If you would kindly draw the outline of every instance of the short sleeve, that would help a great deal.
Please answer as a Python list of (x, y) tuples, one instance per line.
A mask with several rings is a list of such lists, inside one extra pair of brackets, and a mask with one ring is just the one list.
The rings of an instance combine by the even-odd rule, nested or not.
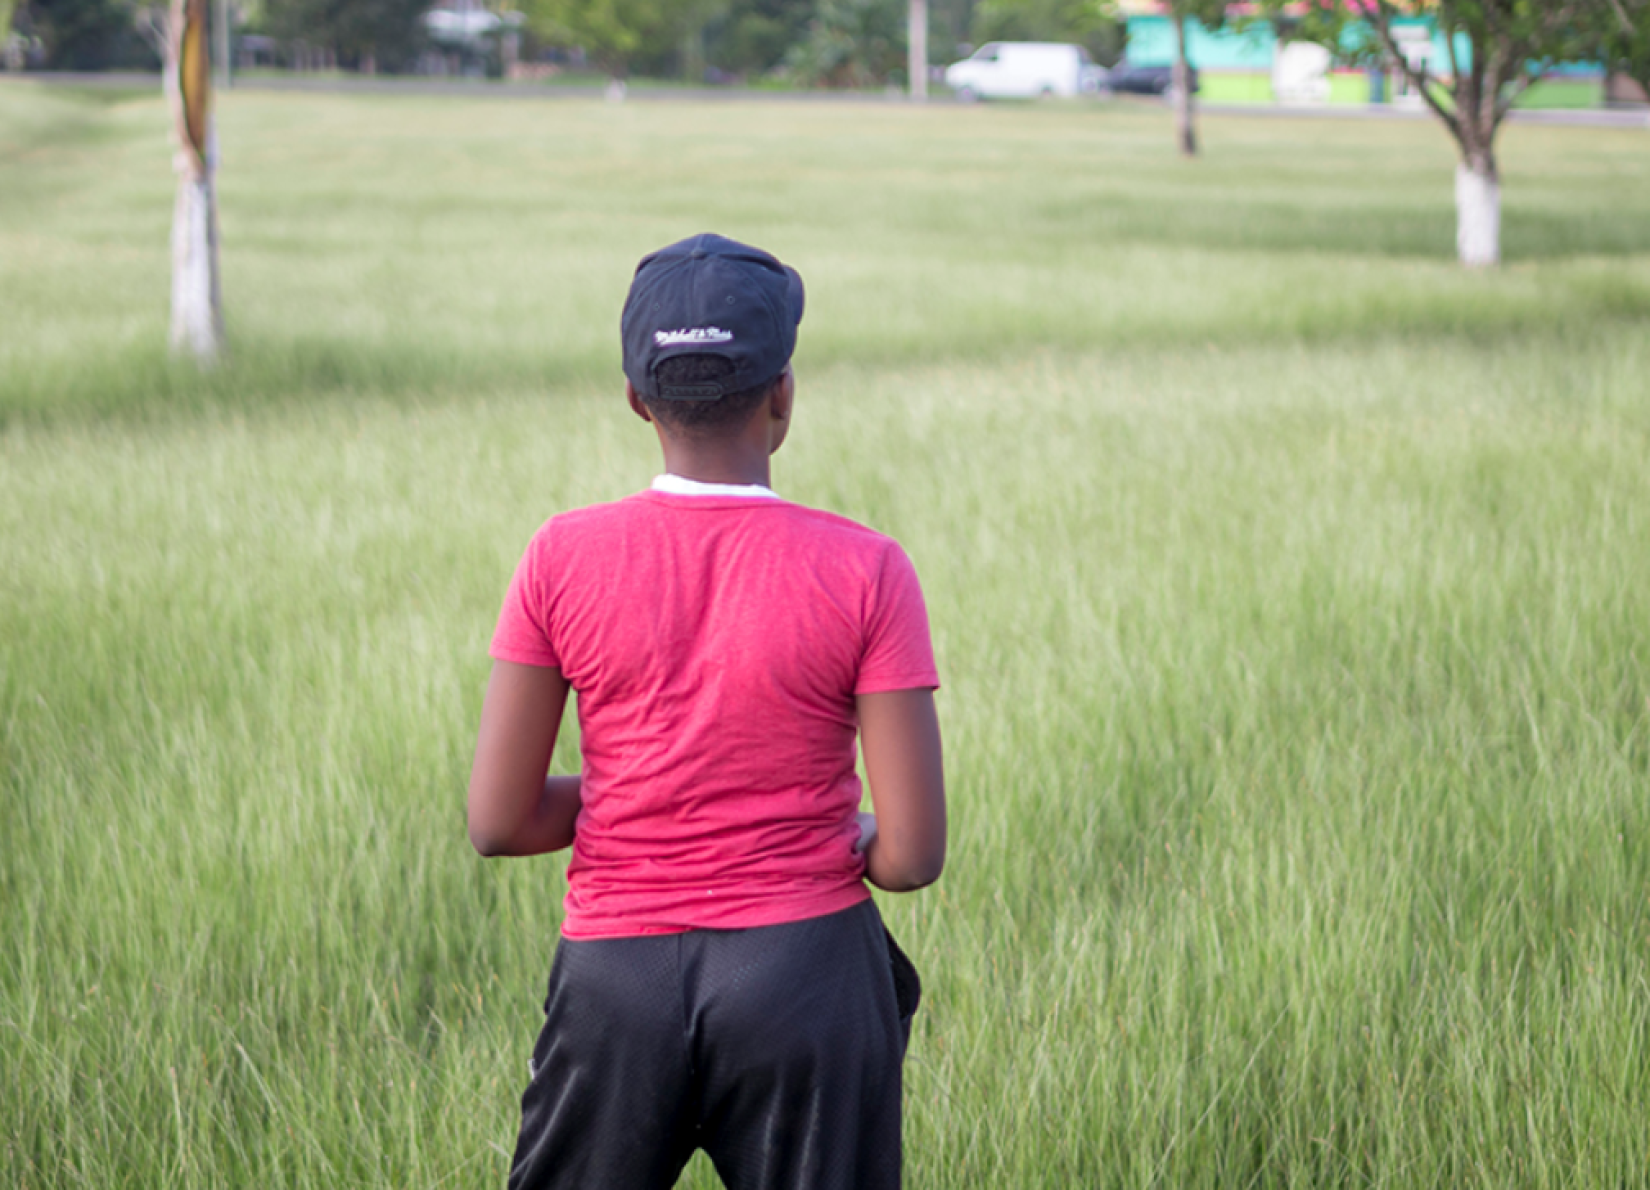
[(925, 604), (914, 566), (897, 543), (888, 542), (866, 623), (865, 645), (854, 690), (855, 695), (906, 689), (935, 688), (939, 686)]
[(508, 587), (489, 650), (495, 660), (560, 669), (560, 661), (549, 634), (548, 585), (543, 581), (548, 567), (549, 538), (547, 526), (531, 542), (519, 563)]

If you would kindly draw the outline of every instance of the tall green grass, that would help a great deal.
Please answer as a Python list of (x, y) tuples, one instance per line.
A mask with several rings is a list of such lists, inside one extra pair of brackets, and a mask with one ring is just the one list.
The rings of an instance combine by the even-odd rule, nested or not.
[(205, 378), (163, 358), (166, 153), (154, 100), (110, 104), (4, 85), (0, 107), (0, 1185), (468, 1186), (500, 1183), (562, 894), (561, 861), (481, 862), (466, 847), (461, 804), (492, 619), (516, 554), (545, 515), (640, 488), (657, 467), (650, 436), (613, 391), (616, 308), (636, 256), (673, 235), (712, 226), (773, 245), (809, 279), (797, 429), (775, 466), (780, 490), (897, 534), (923, 574), (940, 658), (955, 841), (941, 885), (881, 905), (928, 980), (906, 1075), (911, 1185), (1638, 1185), (1647, 1180), (1650, 1097), (1650, 398), (1650, 246), (1642, 137), (1512, 128), (1507, 139), (1509, 269), (1466, 277), (1449, 264), (1448, 151), (1422, 127), (1209, 122), (1209, 160), (1183, 168), (1156, 113), (552, 104), (231, 96), (225, 101), (225, 270), (234, 357)]
[(842, 107), (807, 103), (666, 105), (231, 94), (222, 102), (224, 286), (234, 360), (208, 379), (169, 365), (164, 352), (172, 180), (166, 118), (158, 97), (110, 104), (9, 84), (0, 89), (0, 286), (7, 322), (0, 344), (0, 419), (265, 404), (340, 391), (408, 393), (604, 382), (615, 374), (611, 322), (637, 258), (660, 243), (712, 227), (770, 245), (812, 284), (803, 366), (1003, 360), (1031, 349), (1171, 349), (1192, 342), (1319, 341), (1386, 334), (1500, 336), (1587, 329), (1598, 322), (1650, 318), (1649, 163), (1640, 131), (1510, 127), (1503, 135), (1508, 269), (1490, 284), (1454, 266), (1453, 150), (1442, 130), (1423, 124), (1210, 120), (1203, 161), (1181, 163), (1163, 113), (1131, 109)]

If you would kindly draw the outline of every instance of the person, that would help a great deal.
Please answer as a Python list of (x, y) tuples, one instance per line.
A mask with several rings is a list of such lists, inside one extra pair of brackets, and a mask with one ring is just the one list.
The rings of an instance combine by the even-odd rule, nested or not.
[[(770, 485), (770, 457), (789, 433), (797, 388), (791, 363), (805, 299), (800, 275), (762, 250), (706, 233), (654, 252), (638, 265), (620, 322), (629, 407), (656, 430), (666, 472), (638, 495), (554, 516), (534, 536), (512, 577), (497, 626), (468, 797), (469, 838), (483, 856), (535, 855), (571, 846), (565, 907), (508, 1184), (512, 1187), (669, 1187), (695, 1151), (703, 1148), (728, 1187), (878, 1190), (901, 1182), (901, 1073), (916, 975), (883, 927), (866, 882), (895, 893), (931, 885), (945, 862), (946, 818), (941, 742), (933, 695), (938, 683), (922, 596), (914, 568), (896, 541), (844, 518), (780, 499)], [(577, 693), (581, 774), (546, 775), (569, 688)], [(861, 814), (856, 734), (873, 808)]]

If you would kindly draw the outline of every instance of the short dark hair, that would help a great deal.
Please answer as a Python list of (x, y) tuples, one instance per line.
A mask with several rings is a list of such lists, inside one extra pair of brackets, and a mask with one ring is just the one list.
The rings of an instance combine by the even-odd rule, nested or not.
[[(742, 430), (779, 380), (777, 376), (761, 384), (710, 400), (689, 400), (642, 397), (643, 403), (654, 420), (671, 432), (687, 436), (716, 437)], [(737, 365), (721, 357), (705, 354), (684, 354), (664, 359), (656, 365), (656, 375), (663, 386), (683, 386), (713, 382), (731, 375)]]

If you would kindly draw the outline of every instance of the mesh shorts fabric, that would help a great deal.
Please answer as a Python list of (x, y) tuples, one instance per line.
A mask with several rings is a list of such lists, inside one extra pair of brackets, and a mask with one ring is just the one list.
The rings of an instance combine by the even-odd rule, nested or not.
[(878, 1190), (899, 1187), (901, 1174), (901, 1069), (916, 975), (886, 933), (872, 901), (844, 911), (793, 923), (743, 930), (701, 930), (664, 936), (559, 942), (550, 977), (544, 1026), (535, 1047), (509, 1186), (513, 1190), (609, 1187), (621, 1190), (672, 1186), (695, 1149), (705, 1149), (729, 1190)]

